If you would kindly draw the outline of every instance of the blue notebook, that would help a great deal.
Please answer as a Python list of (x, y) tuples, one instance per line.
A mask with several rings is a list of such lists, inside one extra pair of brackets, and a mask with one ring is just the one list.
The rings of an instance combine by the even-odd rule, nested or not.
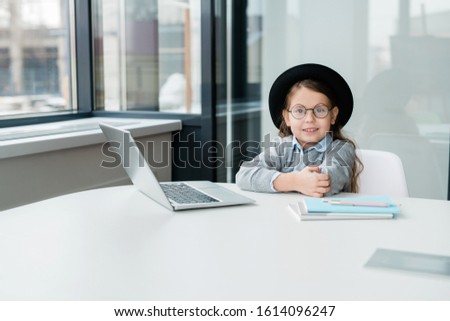
[[(400, 213), (399, 207), (387, 196), (375, 196), (373, 197), (363, 197), (341, 198), (334, 197), (324, 198), (311, 198), (307, 197), (303, 199), (304, 204), (305, 214), (334, 213), (345, 213), (352, 214), (350, 213), (367, 214), (396, 214)], [(366, 206), (333, 204), (333, 202), (337, 203), (342, 202), (369, 203), (386, 203), (390, 205), (385, 207), (373, 206)]]
[[(364, 219), (392, 219), (395, 215), (400, 213), (400, 209), (388, 196), (378, 196), (374, 197), (362, 197), (340, 198), (336, 197), (326, 198), (314, 198), (306, 197), (300, 202), (298, 202), (297, 211), (301, 220), (341, 220)], [(362, 206), (334, 204), (333, 203), (343, 202), (386, 203), (387, 206), (383, 207), (375, 206)]]

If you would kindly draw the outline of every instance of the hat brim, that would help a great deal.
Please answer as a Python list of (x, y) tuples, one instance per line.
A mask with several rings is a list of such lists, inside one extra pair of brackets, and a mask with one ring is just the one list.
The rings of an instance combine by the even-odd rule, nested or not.
[(281, 74), (274, 82), (269, 93), (269, 104), (270, 112), (274, 125), (279, 129), (282, 119), (282, 111), (284, 107), (286, 97), (291, 87), (296, 83), (305, 79), (311, 79), (325, 83), (330, 87), (334, 94), (339, 112), (336, 122), (342, 126), (346, 124), (350, 118), (353, 110), (353, 96), (350, 87), (341, 75), (329, 67), (318, 64), (308, 63), (292, 67)]

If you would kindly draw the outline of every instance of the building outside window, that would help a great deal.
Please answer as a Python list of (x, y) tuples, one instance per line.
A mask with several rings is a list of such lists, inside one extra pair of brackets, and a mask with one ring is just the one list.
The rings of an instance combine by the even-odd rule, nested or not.
[(72, 73), (69, 4), (69, 0), (0, 0), (0, 118), (29, 115), (44, 114), (63, 111), (68, 112), (75, 111), (76, 107), (72, 101), (71, 78)]
[(137, 110), (175, 112), (180, 113), (200, 113), (200, 66), (201, 62), (200, 51), (200, 1), (162, 0), (94, 0), (94, 20), (95, 102), (95, 110), (116, 111)]

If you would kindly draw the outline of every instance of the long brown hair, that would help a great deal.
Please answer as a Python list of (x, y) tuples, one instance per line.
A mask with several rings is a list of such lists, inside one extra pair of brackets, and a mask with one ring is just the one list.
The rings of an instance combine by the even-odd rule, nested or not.
[[(286, 96), (283, 110), (288, 109), (290, 97), (298, 90), (303, 87), (324, 94), (329, 100), (332, 106), (336, 106), (336, 100), (332, 91), (325, 83), (310, 79), (305, 79), (294, 84), (291, 88)], [(359, 189), (358, 182), (358, 178), (364, 167), (358, 156), (356, 154), (352, 169), (352, 175), (350, 185), (351, 192), (357, 193)], [(342, 125), (337, 121), (331, 126), (330, 131), (331, 131), (333, 140), (341, 140), (349, 142), (356, 151), (356, 146), (355, 142), (345, 136), (342, 131)], [(289, 136), (293, 134), (290, 128), (286, 123), (283, 116), (282, 119), (279, 130), (279, 136), (284, 137)]]

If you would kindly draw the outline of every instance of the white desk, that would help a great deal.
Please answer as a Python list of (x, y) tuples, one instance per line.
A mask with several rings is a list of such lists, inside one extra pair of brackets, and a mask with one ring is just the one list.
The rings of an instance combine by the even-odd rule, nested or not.
[[(171, 213), (129, 186), (88, 191), (67, 195), (17, 208), (0, 213), (0, 300), (450, 300), (450, 277), (363, 267), (377, 247), (450, 256), (450, 202), (419, 199), (399, 199), (404, 213), (394, 220), (340, 221), (300, 221), (288, 210), (287, 205), (299, 199), (299, 194), (271, 194), (243, 193), (257, 200), (255, 205)], [(238, 189), (233, 185), (226, 184), (230, 189)]]

